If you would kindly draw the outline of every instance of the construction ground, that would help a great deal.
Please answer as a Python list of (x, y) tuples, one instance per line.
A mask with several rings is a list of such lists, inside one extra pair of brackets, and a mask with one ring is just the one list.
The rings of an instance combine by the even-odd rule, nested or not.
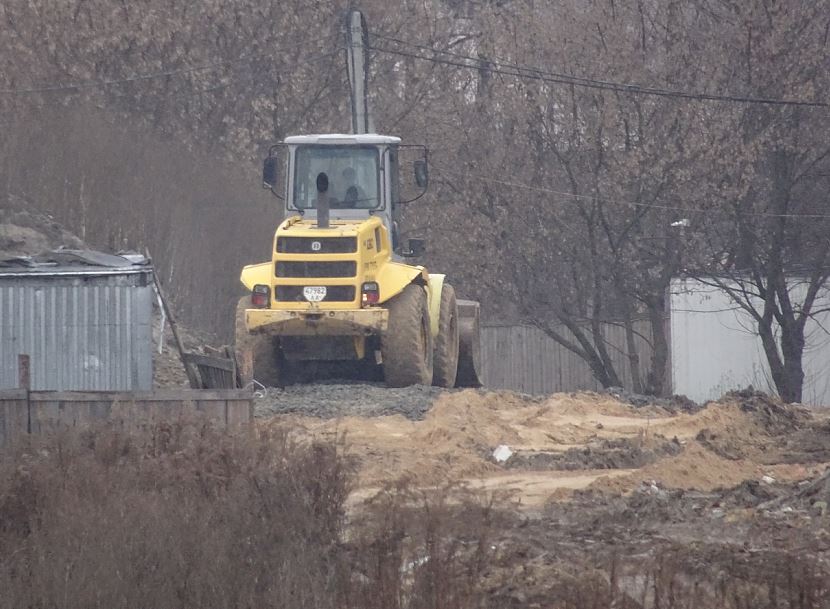
[[(496, 556), (492, 593), (511, 599), (515, 606), (545, 606), (554, 582), (594, 570), (604, 577), (621, 577), (629, 596), (651, 606), (658, 581), (642, 575), (644, 565), (671, 559), (665, 569), (684, 572), (687, 583), (720, 581), (729, 572), (730, 585), (764, 585), (789, 576), (826, 578), (830, 548), (830, 476), (830, 411), (787, 405), (751, 391), (729, 394), (719, 401), (700, 406), (684, 401), (653, 400), (617, 394), (576, 393), (539, 397), (479, 390), (445, 391), (423, 388), (395, 390), (362, 385), (320, 385), (267, 391), (255, 401), (258, 427), (288, 429), (296, 438), (335, 440), (357, 467), (357, 483), (349, 502), (357, 513), (371, 505), (385, 488), (401, 479), (425, 492), (471, 492), (497, 505), (510, 522), (490, 540)], [(626, 566), (614, 575), (615, 560)]]
[[(748, 389), (700, 406), (683, 399), (654, 399), (620, 393), (578, 393), (537, 396), (482, 390), (441, 390), (429, 387), (391, 389), (371, 384), (330, 383), (263, 390), (255, 395), (255, 426), (260, 433), (287, 434), (296, 444), (333, 443), (355, 473), (346, 505), (353, 522), (370, 512), (391, 488), (408, 488), (414, 504), (440, 495), (441, 501), (489, 505), (488, 565), (478, 583), (500, 607), (603, 606), (608, 597), (570, 598), (561, 588), (588, 576), (612, 583), (619, 606), (658, 606), (667, 598), (709, 600), (709, 606), (826, 606), (830, 573), (830, 410), (786, 404)], [(163, 387), (187, 383), (174, 356), (164, 356), (156, 362), (157, 384)], [(7, 227), (0, 234), (8, 243), (42, 239), (36, 234)], [(783, 603), (776, 594), (802, 595)]]

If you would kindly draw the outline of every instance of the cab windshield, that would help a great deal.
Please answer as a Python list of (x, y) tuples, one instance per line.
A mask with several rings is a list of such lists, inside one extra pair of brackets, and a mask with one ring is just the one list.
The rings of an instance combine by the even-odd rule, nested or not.
[(298, 209), (315, 209), (318, 195), (316, 187), (317, 177), (321, 172), (327, 174), (329, 187), (327, 193), (331, 209), (374, 209), (380, 205), (379, 195), (378, 149), (371, 146), (346, 146), (327, 145), (323, 146), (299, 146), (295, 154), (295, 167), (293, 193), (293, 204)]

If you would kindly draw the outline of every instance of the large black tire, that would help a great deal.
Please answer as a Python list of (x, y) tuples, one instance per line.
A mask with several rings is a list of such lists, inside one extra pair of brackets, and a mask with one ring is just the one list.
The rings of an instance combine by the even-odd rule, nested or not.
[(389, 312), (388, 328), (381, 338), (381, 353), (386, 385), (392, 387), (402, 387), (419, 384), (431, 385), (433, 376), (433, 343), (431, 333), (427, 295), (423, 287), (415, 284), (410, 284), (386, 305)]
[(248, 333), (245, 323), (245, 309), (251, 308), (250, 297), (246, 296), (240, 299), (237, 306), (235, 320), (235, 342), (234, 347), (240, 386), (244, 388), (255, 380), (265, 386), (281, 386), (281, 356), (278, 339), (267, 335)]
[(457, 300), (457, 304), (459, 316), (459, 357), (456, 387), (482, 387), (480, 331), (480, 306), (478, 302), (466, 300)]
[(448, 388), (454, 387), (458, 368), (459, 344), (458, 315), (456, 300), (454, 289), (450, 284), (444, 282), (441, 295), (439, 311), (439, 330), (434, 342), (434, 358), (433, 385)]

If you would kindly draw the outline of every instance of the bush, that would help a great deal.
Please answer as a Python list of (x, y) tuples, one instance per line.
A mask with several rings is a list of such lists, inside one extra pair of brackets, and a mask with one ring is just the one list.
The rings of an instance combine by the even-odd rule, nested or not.
[(297, 444), (284, 429), (234, 435), (190, 422), (163, 423), (136, 434), (112, 426), (33, 440), (0, 457), (0, 609), (121, 607), (184, 608), (377, 608), (476, 607), (475, 581), (482, 561), (480, 526), (486, 529), (489, 507), (482, 504), (478, 518), (458, 517), (459, 505), (447, 502), (451, 490), (426, 495), (416, 493), (405, 484), (385, 491), (346, 526), (346, 507), (352, 476), (350, 462), (341, 455), (342, 442)]
[(0, 590), (0, 607), (154, 607), (334, 607), (348, 567), (339, 548), (350, 475), (334, 444), (295, 445), (283, 431), (254, 437), (223, 434), (208, 427), (173, 424), (158, 426), (142, 434), (129, 434), (113, 429), (62, 435), (28, 445), (5, 457), (0, 468)]

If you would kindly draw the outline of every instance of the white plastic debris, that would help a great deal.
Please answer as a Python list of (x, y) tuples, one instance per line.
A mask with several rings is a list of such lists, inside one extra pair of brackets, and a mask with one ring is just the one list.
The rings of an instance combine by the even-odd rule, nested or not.
[(429, 561), (429, 556), (425, 556), (414, 559), (403, 565), (402, 570), (404, 572), (408, 572), (413, 570), (425, 564)]
[(507, 461), (514, 453), (508, 446), (504, 445), (499, 445), (493, 451), (492, 455), (495, 461), (499, 463), (503, 463)]
[(764, 475), (761, 479), (763, 483), (770, 485), (775, 483), (776, 482), (775, 478), (772, 477), (768, 475)]
[(659, 495), (665, 493), (660, 487), (660, 483), (655, 480), (643, 480), (639, 489), (639, 492), (644, 493), (650, 495)]

